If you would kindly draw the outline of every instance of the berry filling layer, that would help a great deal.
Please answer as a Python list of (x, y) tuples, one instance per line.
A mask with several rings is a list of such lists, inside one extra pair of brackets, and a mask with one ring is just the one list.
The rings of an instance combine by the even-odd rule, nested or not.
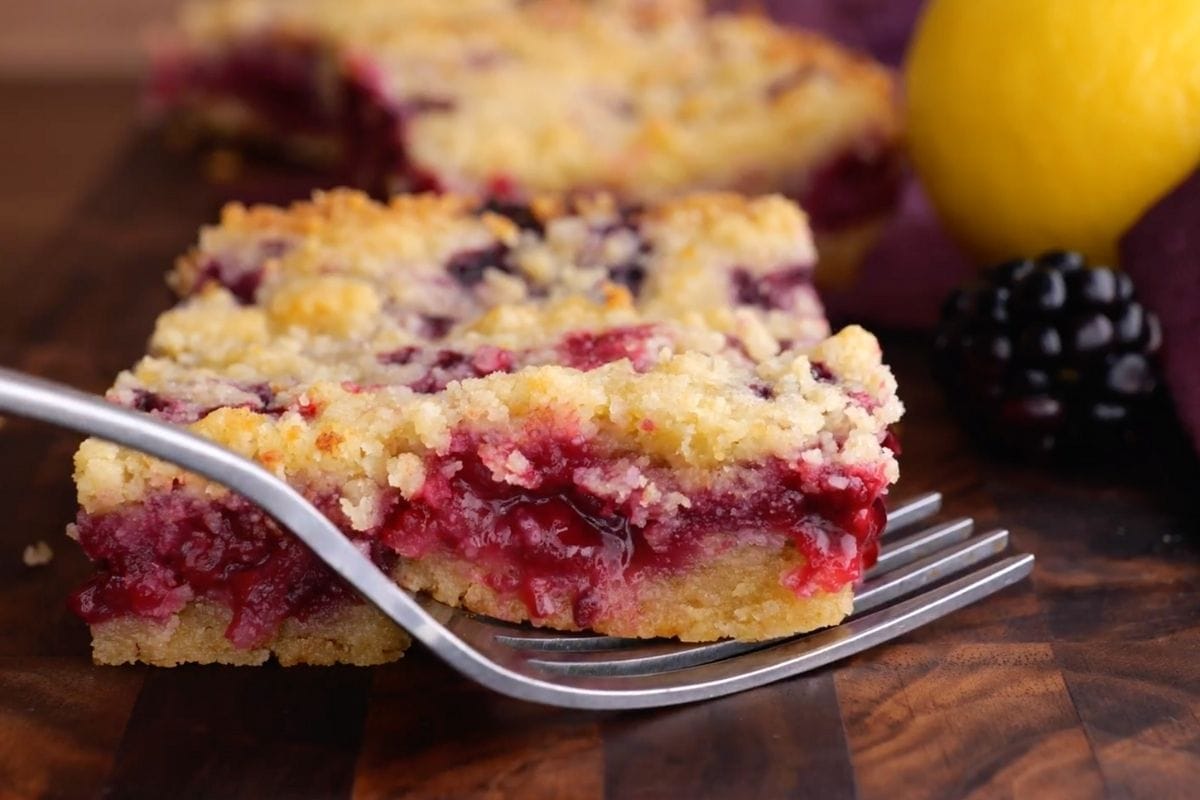
[[(560, 426), (552, 434), (530, 427), (516, 440), (459, 432), (447, 451), (425, 458), (423, 484), (406, 500), (394, 489), (380, 489), (373, 526), (358, 532), (329, 493), (310, 492), (322, 510), (386, 571), (402, 559), (438, 558), (467, 566), (474, 579), (505, 600), (518, 600), (529, 620), (566, 619), (581, 628), (601, 626), (607, 616), (635, 613), (638, 583), (663, 576), (686, 576), (691, 569), (719, 561), (730, 548), (750, 543), (782, 553), (793, 547), (804, 559), (776, 576), (799, 598), (837, 591), (857, 580), (874, 559), (886, 515), (882, 498), (888, 480), (878, 471), (775, 460), (731, 466), (708, 475), (703, 486), (688, 486), (679, 473), (636, 456), (604, 453), (595, 443)], [(305, 618), (340, 604), (356, 602), (355, 594), (298, 542), (251, 505), (233, 496), (213, 501), (178, 487), (112, 512), (80, 515), (76, 529), (81, 544), (101, 573), (74, 595), (71, 607), (90, 624), (130, 615), (165, 620), (195, 598), (225, 603), (234, 614), (226, 636), (239, 648), (263, 646), (287, 617)]]

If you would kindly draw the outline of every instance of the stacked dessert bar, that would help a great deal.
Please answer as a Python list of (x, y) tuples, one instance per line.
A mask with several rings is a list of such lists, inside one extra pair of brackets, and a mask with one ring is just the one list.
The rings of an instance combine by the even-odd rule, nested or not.
[[(401, 585), (497, 618), (622, 636), (763, 639), (834, 624), (851, 610), (853, 585), (873, 559), (885, 517), (883, 498), (898, 472), (889, 430), (902, 411), (875, 338), (856, 326), (831, 336), (811, 282), (816, 253), (804, 214), (784, 197), (702, 192), (633, 209), (602, 193), (485, 202), (453, 194), (400, 196), (381, 204), (354, 190), (336, 190), (286, 208), (230, 206), (170, 274), (180, 302), (159, 318), (146, 357), (116, 380), (108, 399), (186, 427), (261, 463), (300, 490)], [(73, 597), (73, 608), (91, 625), (96, 661), (263, 663), (378, 663), (398, 656), (407, 638), (261, 511), (220, 486), (138, 453), (89, 439), (75, 458), (80, 512), (71, 532), (98, 567), (96, 576)]]

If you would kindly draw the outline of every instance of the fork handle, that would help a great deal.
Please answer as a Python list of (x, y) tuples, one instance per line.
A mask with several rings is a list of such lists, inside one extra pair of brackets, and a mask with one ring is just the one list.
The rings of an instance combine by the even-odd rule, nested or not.
[(398, 624), (431, 647), (434, 641), (444, 641), (459, 650), (462, 646), (437, 623), (295, 489), (253, 461), (178, 427), (159, 421), (148, 414), (120, 407), (67, 386), (0, 367), (0, 411), (31, 418), (113, 442), (164, 460), (223, 485), (254, 502), (306, 544), (325, 563)]

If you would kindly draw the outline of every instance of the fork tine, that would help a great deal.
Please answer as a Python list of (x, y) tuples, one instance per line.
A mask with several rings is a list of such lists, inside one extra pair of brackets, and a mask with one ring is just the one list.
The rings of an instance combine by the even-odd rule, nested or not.
[(536, 631), (507, 632), (495, 634), (496, 640), (511, 647), (522, 649), (551, 651), (574, 652), (607, 651), (625, 648), (632, 643), (648, 641), (642, 639), (613, 637), (584, 634), (544, 633)]
[(963, 541), (969, 537), (974, 527), (974, 521), (969, 518), (962, 518), (940, 524), (904, 538), (886, 542), (879, 555), (876, 564), (867, 571), (864, 577), (870, 579), (890, 570), (903, 566), (938, 550), (947, 545)]
[(1003, 551), (1007, 546), (1009, 535), (1008, 530), (998, 529), (967, 540), (879, 576), (869, 578), (855, 594), (853, 617), (875, 609), (895, 599), (976, 564)]
[(931, 517), (941, 509), (943, 497), (940, 492), (932, 491), (911, 498), (902, 502), (896, 506), (888, 509), (888, 519), (883, 536), (892, 535), (916, 523)]
[(654, 640), (633, 650), (622, 650), (610, 653), (588, 653), (573, 657), (563, 653), (540, 653), (531, 660), (540, 665), (554, 663), (573, 675), (628, 676), (658, 674), (707, 664), (771, 646), (789, 640), (785, 638), (752, 642), (728, 640), (690, 646), (671, 640)]
[[(648, 640), (619, 638), (585, 633), (566, 632), (533, 628), (473, 614), (460, 609), (443, 606), (449, 614), (444, 624), (457, 635), (475, 642), (493, 641), (515, 650), (573, 651), (578, 652), (613, 650)], [(426, 601), (432, 605), (437, 601)]]
[[(581, 667), (575, 674), (609, 675), (645, 674), (691, 667), (748, 652), (811, 634), (754, 642), (728, 640), (691, 646), (669, 640), (650, 640), (635, 644), (639, 640), (620, 640), (632, 645), (614, 652), (572, 653), (539, 656), (539, 660), (589, 665), (586, 669)], [(866, 584), (855, 596), (853, 618), (875, 609), (897, 598), (975, 565), (1001, 552), (1007, 544), (1008, 531), (997, 530), (958, 544)]]
[(619, 691), (623, 681), (637, 683), (637, 691), (658, 694), (655, 705), (668, 703), (660, 694), (673, 691), (694, 698), (701, 693), (707, 697), (720, 696), (810, 671), (893, 639), (1015, 583), (1027, 576), (1032, 569), (1034, 557), (1029, 554), (1011, 556), (896, 604), (831, 628), (806, 636), (774, 642), (739, 656), (680, 670), (622, 677), (607, 673), (596, 675), (590, 663), (530, 659), (525, 663), (551, 676), (581, 679), (580, 686), (599, 691)]

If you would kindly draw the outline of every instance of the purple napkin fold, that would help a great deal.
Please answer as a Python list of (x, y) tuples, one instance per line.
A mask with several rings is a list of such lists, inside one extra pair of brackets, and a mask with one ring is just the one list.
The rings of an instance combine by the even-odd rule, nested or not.
[(1149, 211), (1123, 238), (1120, 248), (1121, 262), (1134, 280), (1144, 304), (1157, 312), (1163, 325), (1164, 341), (1163, 359), (1165, 374), (1179, 416), (1191, 435), (1196, 448), (1200, 452), (1200, 169)]

